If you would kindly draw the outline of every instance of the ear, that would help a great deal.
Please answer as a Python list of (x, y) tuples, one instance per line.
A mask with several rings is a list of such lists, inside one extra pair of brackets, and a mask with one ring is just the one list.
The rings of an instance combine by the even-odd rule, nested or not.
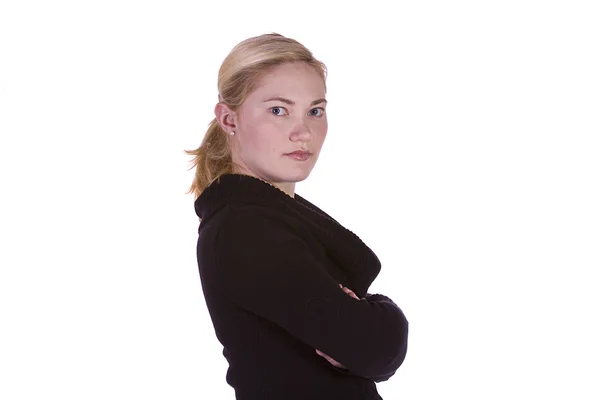
[(236, 113), (233, 111), (226, 105), (220, 102), (216, 104), (214, 111), (216, 119), (220, 125), (223, 130), (228, 134), (236, 129), (235, 119), (236, 121)]

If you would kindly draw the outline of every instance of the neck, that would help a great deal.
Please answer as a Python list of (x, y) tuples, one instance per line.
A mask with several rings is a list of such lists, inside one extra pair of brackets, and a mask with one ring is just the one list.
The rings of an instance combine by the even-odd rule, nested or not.
[(295, 183), (285, 182), (276, 183), (272, 183), (268, 182), (272, 185), (276, 187), (284, 192), (293, 199), (295, 196)]
[(296, 189), (296, 182), (272, 182), (265, 179), (252, 172), (244, 163), (240, 163), (235, 161), (236, 156), (232, 156), (233, 161), (233, 165), (232, 172), (238, 174), (249, 175), (259, 179), (280, 190), (289, 196), (293, 199), (295, 195), (294, 193)]
[(292, 198), (296, 197), (295, 196), (295, 183), (293, 182), (273, 182), (269, 181), (257, 176), (255, 176), (255, 177), (272, 186), (282, 191)]
[(258, 176), (250, 171), (246, 168), (241, 168), (237, 167), (239, 168), (234, 168), (233, 172), (238, 174), (242, 174), (252, 176), (259, 179), (272, 186), (282, 191), (292, 198), (295, 198), (295, 182), (272, 182), (262, 178), (262, 177)]

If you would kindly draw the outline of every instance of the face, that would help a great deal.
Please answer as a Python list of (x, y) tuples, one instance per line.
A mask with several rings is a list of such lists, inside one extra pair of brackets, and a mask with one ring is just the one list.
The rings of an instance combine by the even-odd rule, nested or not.
[[(229, 113), (229, 123), (224, 111), (221, 116), (222, 125), (227, 132), (235, 131), (235, 135), (231, 137), (233, 162), (237, 164), (238, 172), (258, 177), (269, 182), (290, 194), (293, 193), (295, 183), (308, 177), (318, 158), (327, 133), (327, 122), (325, 92), (325, 84), (317, 72), (304, 63), (294, 63), (276, 66), (264, 75), (257, 88), (246, 100), (236, 113)], [(307, 159), (287, 155), (298, 150), (311, 152)]]

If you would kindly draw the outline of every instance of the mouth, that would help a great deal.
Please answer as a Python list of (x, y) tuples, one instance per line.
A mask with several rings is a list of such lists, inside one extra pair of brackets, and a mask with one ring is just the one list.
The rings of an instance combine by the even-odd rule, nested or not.
[(308, 151), (296, 151), (294, 152), (285, 154), (285, 155), (297, 160), (301, 161), (305, 161), (309, 159), (311, 157), (312, 153)]

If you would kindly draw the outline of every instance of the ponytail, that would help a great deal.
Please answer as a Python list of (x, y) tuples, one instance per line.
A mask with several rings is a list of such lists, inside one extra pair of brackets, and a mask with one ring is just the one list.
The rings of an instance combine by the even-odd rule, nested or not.
[(192, 193), (197, 199), (204, 189), (220, 176), (233, 171), (233, 166), (228, 136), (215, 118), (211, 122), (200, 146), (194, 150), (184, 150), (186, 154), (194, 156), (190, 169), (196, 168), (194, 179), (187, 193), (188, 194)]

